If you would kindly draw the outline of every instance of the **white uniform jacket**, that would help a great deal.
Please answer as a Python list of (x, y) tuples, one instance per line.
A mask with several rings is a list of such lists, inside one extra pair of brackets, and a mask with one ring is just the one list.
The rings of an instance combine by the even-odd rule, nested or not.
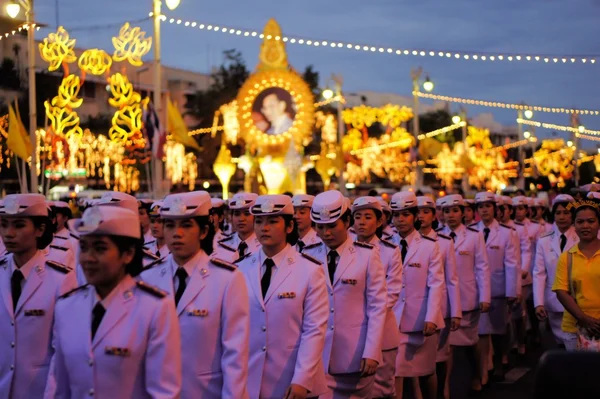
[[(454, 232), (456, 236), (454, 244), (457, 271), (460, 289), (461, 309), (463, 313), (472, 311), (478, 309), (481, 302), (491, 303), (490, 276), (490, 269), (483, 234), (474, 229), (461, 224)], [(451, 236), (452, 231), (447, 225), (441, 232), (445, 235)]]
[(460, 297), (460, 288), (456, 265), (456, 259), (454, 242), (449, 236), (438, 233), (431, 229), (427, 236), (436, 240), (440, 248), (442, 259), (444, 266), (444, 275), (445, 279), (444, 290), (447, 300), (442, 302), (442, 314), (444, 318), (462, 318), (462, 311)]
[[(231, 263), (235, 262), (239, 258), (238, 247), (242, 240), (239, 237), (237, 232), (229, 237), (219, 241), (215, 247), (211, 256), (225, 261)], [(245, 240), (248, 247), (245, 251), (245, 255), (254, 254), (261, 248), (260, 244), (255, 234), (254, 233)]]
[(248, 392), (251, 399), (266, 398), (283, 398), (290, 384), (297, 384), (307, 389), (312, 397), (327, 393), (327, 387), (322, 359), (329, 310), (324, 272), (319, 262), (299, 253), (289, 245), (272, 259), (275, 264), (267, 293), (263, 299), (261, 286), (262, 266), (267, 258), (262, 250), (245, 258), (238, 263), (247, 283), (250, 306), (250, 332)]
[[(501, 224), (494, 220), (489, 227), (490, 231), (487, 242), (485, 243), (490, 270), (491, 284), (491, 298), (516, 298), (521, 284), (521, 276), (518, 259), (519, 259), (519, 254), (517, 250), (518, 237), (515, 230), (508, 226)], [(483, 234), (483, 232), (486, 226), (481, 221), (471, 226)]]
[(415, 230), (405, 238), (408, 244), (408, 250), (404, 260), (403, 268), (402, 287), (399, 300), (394, 308), (394, 312), (398, 321), (400, 331), (406, 333), (423, 331), (425, 322), (434, 323), (439, 329), (444, 327), (444, 318), (442, 312), (442, 303), (446, 301), (444, 290), (444, 272), (441, 251), (435, 239), (421, 235), (418, 231)]
[[(507, 225), (515, 229), (518, 237), (518, 249), (520, 253), (520, 268), (522, 272), (527, 271), (531, 276), (531, 271), (533, 259), (532, 253), (533, 249), (531, 248), (532, 242), (529, 236), (527, 228), (523, 223), (519, 223), (511, 220)], [(529, 275), (526, 279), (522, 279), (522, 285), (527, 285), (531, 283), (531, 278)]]
[[(242, 273), (236, 270), (235, 266), (216, 259), (210, 259), (203, 251), (199, 251), (183, 268), (191, 270), (187, 282), (187, 286), (176, 308), (181, 335), (182, 369), (183, 375), (182, 398), (247, 398), (246, 385), (248, 374), (248, 350), (249, 312), (246, 287)], [(142, 280), (163, 290), (173, 299), (176, 291), (174, 285), (177, 265), (170, 254), (163, 262), (144, 271), (140, 276)]]
[[(533, 274), (533, 292), (534, 306), (545, 306), (546, 310), (552, 312), (563, 312), (564, 308), (557, 298), (556, 293), (551, 290), (556, 276), (556, 271), (558, 259), (561, 254), (560, 245), (560, 238), (561, 234), (555, 225), (551, 231), (543, 235), (538, 239)], [(565, 233), (567, 241), (563, 252), (567, 251), (580, 241), (575, 231), (574, 227), (571, 226)]]
[(73, 247), (73, 242), (70, 235), (69, 231), (67, 228), (63, 228), (63, 229), (55, 233), (54, 238), (51, 244), (63, 247), (67, 247), (73, 251), (74, 254), (76, 250), (77, 249)]
[(99, 299), (94, 288), (88, 285), (78, 288), (57, 302), (54, 328), (56, 352), (55, 359), (56, 399), (80, 399), (93, 397), (102, 399), (157, 398), (178, 398), (181, 390), (181, 365), (179, 329), (173, 303), (163, 291), (126, 276), (106, 299), (111, 298), (93, 341), (91, 337), (92, 310)]
[(353, 242), (348, 238), (337, 250), (339, 256), (332, 284), (329, 278), (327, 262), (328, 249), (323, 242), (306, 248), (303, 252), (321, 261), (324, 270), (330, 309), (323, 359), (325, 371), (331, 374), (346, 374), (359, 372), (361, 360), (367, 358), (375, 360), (380, 364), (382, 363), (382, 344), (387, 308), (387, 293), (384, 268), (379, 253), (372, 245)]
[[(303, 238), (299, 238), (304, 244), (306, 246), (313, 245), (318, 243), (322, 241), (321, 240), (318, 236), (316, 232), (312, 227), (306, 234)], [(298, 245), (296, 245), (296, 250), (300, 251), (298, 247)]]
[(75, 275), (71, 270), (47, 260), (42, 251), (38, 251), (34, 257), (20, 268), (25, 277), (19, 301), (14, 312), (11, 291), (11, 276), (15, 268), (12, 253), (8, 255), (0, 261), (0, 335), (4, 343), (0, 351), (0, 398), (27, 399), (43, 397), (54, 351), (52, 347), (52, 332), (56, 301), (59, 296), (76, 287)]

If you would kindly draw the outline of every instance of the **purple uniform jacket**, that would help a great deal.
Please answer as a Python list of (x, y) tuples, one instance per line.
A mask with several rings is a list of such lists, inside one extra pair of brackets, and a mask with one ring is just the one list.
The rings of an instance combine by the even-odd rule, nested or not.
[(276, 257), (276, 264), (267, 293), (263, 299), (261, 287), (261, 267), (267, 257), (261, 250), (239, 262), (239, 268), (243, 272), (248, 289), (248, 295), (250, 303), (250, 335), (248, 393), (251, 399), (266, 398), (283, 398), (290, 384), (297, 384), (307, 389), (312, 397), (326, 393), (327, 388), (322, 360), (328, 314), (329, 313), (324, 272), (318, 261), (305, 258), (289, 245)]
[(165, 297), (165, 293), (147, 284), (139, 283), (130, 276), (126, 276), (115, 289), (114, 295), (92, 341), (91, 334), (92, 310), (96, 301), (95, 289), (88, 285), (79, 288), (66, 297), (57, 301), (54, 327), (56, 352), (55, 359), (56, 399), (84, 398), (117, 399), (141, 398), (163, 399), (179, 397), (181, 388), (181, 366), (179, 329), (173, 302)]
[(406, 239), (408, 243), (408, 250), (404, 260), (403, 270), (402, 287), (399, 300), (394, 308), (394, 312), (399, 323), (399, 330), (405, 333), (423, 331), (425, 322), (434, 323), (438, 328), (443, 328), (444, 322), (442, 311), (442, 304), (445, 300), (444, 287), (444, 274), (441, 251), (435, 239), (423, 236), (415, 229)]
[[(499, 224), (495, 219), (489, 227), (490, 231), (487, 242), (485, 243), (490, 270), (491, 282), (491, 298), (497, 298), (508, 297), (513, 298), (517, 298), (518, 287), (521, 283), (521, 275), (518, 261), (519, 257), (517, 249), (518, 238), (516, 233), (511, 227)], [(485, 225), (481, 221), (472, 226), (478, 231), (483, 232)]]
[(444, 318), (462, 318), (462, 314), (460, 296), (460, 289), (458, 276), (456, 266), (456, 258), (454, 244), (453, 240), (449, 236), (430, 230), (428, 236), (437, 240), (441, 253), (442, 259), (444, 266), (445, 285), (444, 288), (447, 301), (442, 301), (442, 314)]
[[(248, 354), (249, 308), (244, 277), (234, 266), (215, 259), (211, 259), (201, 250), (192, 260), (195, 265), (184, 292), (176, 308), (181, 335), (182, 369), (183, 375), (182, 398), (247, 398), (246, 383), (248, 376)], [(141, 273), (142, 280), (167, 292), (172, 299), (174, 295), (174, 276), (177, 266), (170, 254), (163, 262)]]
[(74, 272), (59, 265), (49, 265), (42, 251), (38, 251), (28, 263), (31, 269), (24, 283), (18, 303), (14, 312), (11, 291), (11, 279), (13, 263), (13, 255), (9, 254), (0, 261), (0, 335), (4, 344), (0, 352), (0, 398), (26, 399), (43, 397), (50, 370), (51, 361), (54, 351), (52, 347), (53, 337), (53, 323), (55, 315), (55, 305), (59, 296), (76, 287)]
[(359, 373), (362, 358), (370, 358), (382, 364), (382, 344), (387, 308), (387, 293), (384, 268), (381, 262), (379, 251), (369, 244), (354, 243), (348, 238), (337, 250), (340, 256), (332, 284), (329, 280), (327, 262), (328, 247), (321, 243), (309, 248), (305, 248), (304, 252), (322, 262), (330, 308), (323, 359), (325, 371), (331, 374)]
[[(490, 276), (490, 268), (486, 249), (483, 234), (474, 229), (461, 224), (454, 232), (456, 236), (454, 244), (455, 248), (455, 256), (460, 289), (461, 307), (462, 312), (468, 312), (479, 308), (479, 304), (483, 302), (491, 303)], [(452, 230), (446, 225), (441, 233), (450, 236)]]
[[(241, 241), (237, 233), (235, 233), (230, 236), (222, 240), (218, 241), (211, 256), (228, 262), (235, 262), (239, 257), (238, 248)], [(260, 244), (255, 234), (253, 234), (245, 240), (248, 247), (245, 251), (245, 254), (255, 254), (260, 248)]]
[[(561, 234), (555, 226), (550, 232), (543, 235), (538, 239), (533, 274), (533, 290), (534, 306), (545, 306), (546, 310), (550, 312), (563, 312), (564, 308), (557, 298), (556, 293), (551, 290), (556, 276), (556, 271), (558, 259), (561, 254), (560, 245), (560, 238)], [(580, 241), (575, 231), (574, 227), (571, 227), (564, 233), (567, 241), (563, 251), (567, 251)]]

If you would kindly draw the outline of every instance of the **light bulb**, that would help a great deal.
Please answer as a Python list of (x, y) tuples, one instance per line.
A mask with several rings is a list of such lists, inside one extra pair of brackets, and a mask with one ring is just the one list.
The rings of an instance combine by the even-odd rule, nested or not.
[(425, 91), (430, 92), (434, 89), (434, 84), (430, 79), (428, 76), (423, 84), (423, 87)]
[(523, 134), (523, 135), (525, 139), (529, 139), (531, 137), (531, 133), (529, 131), (525, 131)]
[(334, 96), (334, 92), (330, 89), (328, 88), (324, 90), (322, 94), (324, 99), (326, 100), (330, 100)]
[(573, 146), (573, 142), (569, 140), (568, 142), (567, 140), (567, 145), (568, 147), (572, 147)]
[(17, 17), (20, 11), (20, 6), (18, 3), (10, 2), (5, 6), (5, 7), (7, 14), (13, 19)]
[(179, 6), (180, 2), (180, 0), (165, 0), (165, 2), (167, 6), (170, 10), (174, 10)]
[(529, 109), (526, 109), (524, 112), (524, 114), (527, 119), (531, 119), (533, 116), (533, 111)]
[(585, 131), (585, 127), (582, 125), (581, 124), (578, 128), (579, 133), (584, 133)]
[(457, 115), (456, 115), (452, 117), (452, 122), (453, 124), (457, 124), (460, 123), (461, 119), (461, 117)]

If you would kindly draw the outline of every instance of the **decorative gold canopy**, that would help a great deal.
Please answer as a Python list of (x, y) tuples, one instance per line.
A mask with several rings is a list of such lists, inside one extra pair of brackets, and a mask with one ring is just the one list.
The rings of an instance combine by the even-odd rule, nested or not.
[(259, 57), (260, 62), (257, 68), (260, 71), (272, 69), (287, 69), (288, 65), (287, 56), (284, 43), (282, 37), (281, 28), (275, 19), (271, 18), (267, 23), (264, 30), (264, 40), (261, 46), (261, 51)]

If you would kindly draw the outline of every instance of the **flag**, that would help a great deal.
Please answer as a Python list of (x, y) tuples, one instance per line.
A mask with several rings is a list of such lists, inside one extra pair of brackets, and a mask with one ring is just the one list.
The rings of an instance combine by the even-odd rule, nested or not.
[(143, 133), (146, 139), (146, 149), (151, 150), (154, 157), (161, 159), (164, 156), (163, 149), (166, 139), (166, 133), (155, 109), (151, 101), (148, 103), (144, 109), (142, 117), (143, 123)]
[(16, 113), (12, 105), (9, 105), (9, 122), (7, 144), (8, 148), (16, 155), (20, 158), (26, 161), (32, 154), (32, 145), (29, 136), (22, 123), (17, 110)]
[(188, 147), (201, 151), (201, 149), (193, 137), (188, 135), (188, 130), (182, 116), (176, 106), (171, 102), (170, 98), (167, 98), (167, 130), (172, 136), (174, 140)]

